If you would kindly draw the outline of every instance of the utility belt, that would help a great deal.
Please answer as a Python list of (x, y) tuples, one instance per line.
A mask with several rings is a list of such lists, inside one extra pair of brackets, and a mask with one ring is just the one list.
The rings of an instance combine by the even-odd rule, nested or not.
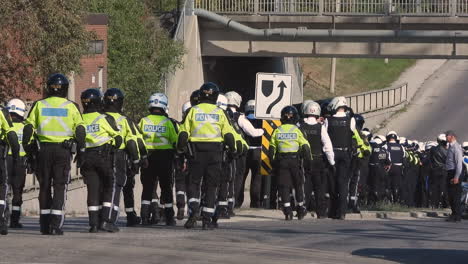
[(39, 143), (40, 147), (47, 146), (61, 146), (64, 148), (68, 150), (73, 154), (75, 154), (77, 151), (77, 144), (75, 140), (74, 139), (70, 139), (62, 142), (41, 142)]
[(275, 156), (279, 159), (299, 159), (302, 157), (297, 153), (279, 153)]
[(196, 153), (201, 152), (222, 152), (224, 149), (224, 143), (222, 142), (190, 142), (189, 144), (192, 149), (192, 151)]
[(114, 152), (114, 147), (110, 144), (105, 144), (97, 147), (87, 148), (86, 147), (86, 151), (89, 152), (97, 152), (101, 154), (102, 153), (107, 154), (105, 153), (112, 154), (110, 153)]

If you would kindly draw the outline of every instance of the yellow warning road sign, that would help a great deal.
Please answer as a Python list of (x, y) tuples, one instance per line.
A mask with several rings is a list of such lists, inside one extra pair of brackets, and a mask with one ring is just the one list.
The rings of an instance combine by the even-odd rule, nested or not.
[(264, 135), (262, 137), (262, 143), (261, 162), (261, 166), (260, 171), (262, 176), (267, 176), (271, 174), (272, 168), (271, 162), (268, 156), (268, 154), (270, 143), (271, 137), (273, 133), (273, 131), (281, 125), (281, 122), (278, 120), (263, 120), (262, 126), (265, 131)]

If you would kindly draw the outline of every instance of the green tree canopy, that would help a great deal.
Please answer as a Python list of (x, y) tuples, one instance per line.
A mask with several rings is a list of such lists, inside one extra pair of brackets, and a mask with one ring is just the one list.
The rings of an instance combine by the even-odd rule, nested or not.
[(109, 15), (108, 62), (108, 88), (122, 88), (126, 96), (124, 107), (126, 114), (135, 119), (147, 114), (147, 102), (150, 95), (161, 90), (164, 86), (164, 75), (173, 70), (179, 65), (183, 51), (183, 47), (172, 40), (164, 30), (160, 28), (158, 18), (152, 16), (150, 7), (143, 1), (113, 0), (90, 0), (89, 11)]

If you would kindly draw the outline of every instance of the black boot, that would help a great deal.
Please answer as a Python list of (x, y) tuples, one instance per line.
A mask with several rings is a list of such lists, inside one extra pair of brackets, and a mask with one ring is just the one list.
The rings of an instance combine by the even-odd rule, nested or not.
[(185, 215), (185, 208), (183, 207), (178, 207), (177, 216), (177, 220), (183, 220)]
[(110, 233), (114, 233), (119, 232), (119, 228), (114, 224), (110, 222), (105, 221), (101, 223), (100, 229), (106, 231)]
[(40, 231), (42, 235), (49, 235), (51, 234), (50, 219), (50, 215), (46, 214), (42, 214), (44, 215), (40, 215)]
[(8, 233), (8, 228), (6, 219), (0, 219), (0, 235), (7, 235)]
[(153, 224), (152, 223), (150, 217), (150, 205), (146, 204), (142, 204), (141, 207), (140, 216), (141, 214), (141, 224), (145, 226)]
[(140, 224), (141, 220), (141, 218), (137, 216), (136, 212), (134, 211), (132, 212), (127, 213), (127, 221), (126, 226), (129, 227), (133, 227)]
[(158, 203), (151, 203), (151, 219), (150, 224), (156, 225), (157, 224), (161, 221), (161, 211), (159, 206)]
[(91, 226), (89, 230), (89, 233), (98, 233), (98, 226)]
[(303, 206), (298, 206), (297, 211), (297, 216), (299, 220), (301, 220), (307, 215), (307, 211), (305, 207)]
[(228, 202), (228, 206), (227, 211), (229, 218), (232, 217), (234, 217), (236, 215), (234, 211), (234, 207), (235, 207), (233, 202)]
[(217, 218), (220, 219), (230, 219), (230, 215), (227, 207), (225, 206), (219, 206), (215, 209), (217, 210), (216, 215), (217, 213)]
[(23, 225), (19, 222), (20, 218), (21, 212), (16, 210), (13, 210), (10, 217), (10, 228), (23, 228)]
[(196, 216), (192, 215), (193, 216), (190, 216), (184, 225), (185, 228), (187, 229), (191, 229), (195, 227), (197, 223), (197, 219)]
[(203, 230), (212, 230), (214, 227), (211, 220), (212, 220), (211, 217), (212, 216), (204, 215), (202, 217), (202, 226)]
[(64, 233), (62, 229), (58, 227), (52, 227), (51, 230), (50, 235), (59, 236), (63, 235)]
[(293, 212), (291, 207), (289, 206), (283, 208), (283, 212), (285, 216), (285, 220), (288, 221), (293, 220)]
[(174, 218), (174, 209), (172, 208), (165, 208), (164, 211), (165, 217), (165, 221), (167, 226), (176, 226), (176, 222)]

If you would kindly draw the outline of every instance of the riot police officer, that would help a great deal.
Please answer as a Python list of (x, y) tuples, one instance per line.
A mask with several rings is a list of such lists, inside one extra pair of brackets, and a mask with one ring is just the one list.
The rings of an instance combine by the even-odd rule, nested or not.
[(273, 132), (270, 144), (269, 154), (270, 160), (274, 160), (274, 164), (277, 180), (279, 192), (283, 205), (283, 211), (286, 220), (293, 220), (293, 210), (291, 206), (290, 190), (294, 187), (297, 204), (296, 210), (298, 219), (303, 219), (307, 212), (305, 207), (304, 198), (304, 177), (301, 170), (301, 158), (304, 158), (304, 168), (307, 172), (311, 170), (311, 152), (309, 143), (305, 138), (302, 132), (296, 125), (299, 120), (299, 115), (297, 109), (293, 106), (285, 106), (281, 112), (281, 119), (282, 125)]
[(383, 200), (385, 196), (386, 192), (386, 170), (390, 164), (390, 156), (387, 150), (387, 147), (379, 137), (375, 137), (370, 141), (370, 145), (372, 149), (371, 154), (369, 160), (369, 174), (368, 181), (370, 189), (369, 192), (369, 203), (374, 205), (376, 203)]
[(123, 141), (119, 148), (115, 151), (113, 163), (114, 168), (113, 172), (115, 190), (113, 193), (113, 202), (111, 206), (112, 212), (112, 221), (113, 225), (108, 225), (107, 229), (117, 233), (119, 230), (115, 224), (117, 222), (119, 213), (120, 195), (123, 188), (127, 180), (127, 166), (128, 157), (130, 160), (130, 166), (134, 173), (138, 172), (139, 164), (139, 156), (137, 143), (136, 132), (134, 128), (130, 123), (126, 116), (122, 115), (122, 111), (124, 100), (124, 94), (120, 89), (114, 88), (109, 88), (104, 94), (104, 109), (105, 113), (111, 116), (115, 119), (118, 128), (119, 128)]
[[(309, 171), (306, 171), (305, 180), (305, 198), (308, 209), (315, 209), (318, 218), (326, 218), (327, 203), (326, 200), (325, 195), (327, 183), (326, 176), (326, 165), (333, 166), (335, 165), (333, 148), (331, 140), (325, 127), (317, 120), (321, 114), (321, 108), (319, 104), (313, 101), (304, 102), (302, 110), (304, 117), (300, 122), (300, 128), (311, 147), (312, 155), (313, 159)], [(313, 200), (315, 204), (311, 204)]]
[(119, 148), (122, 143), (122, 138), (113, 117), (101, 113), (103, 105), (103, 96), (100, 90), (96, 89), (87, 89), (81, 93), (81, 101), (84, 111), (82, 116), (86, 127), (86, 155), (80, 171), (83, 177), (88, 189), (87, 200), (89, 223), (90, 227), (89, 232), (94, 233), (98, 232), (99, 224), (106, 231), (113, 232), (112, 223), (112, 206), (113, 200), (112, 195), (115, 190), (114, 186), (115, 184), (113, 176), (113, 153), (116, 148)]
[(76, 141), (78, 150), (77, 157), (78, 162), (77, 166), (80, 167), (84, 159), (86, 134), (83, 120), (78, 107), (75, 103), (66, 99), (69, 85), (68, 79), (63, 74), (52, 74), (47, 81), (47, 98), (35, 102), (26, 120), (23, 136), (23, 147), (28, 154), (35, 147), (30, 145), (30, 140), (35, 130), (40, 146), (38, 157), (38, 168), (37, 175), (40, 186), (39, 198), (40, 208), (40, 228), (42, 234), (63, 235), (62, 229), (65, 212), (65, 204), (67, 185), (70, 179), (70, 166), (72, 156), (73, 142)]
[(386, 136), (387, 141), (386, 145), (390, 155), (391, 165), (390, 169), (388, 172), (389, 183), (389, 187), (391, 191), (392, 197), (392, 202), (400, 202), (402, 197), (401, 196), (401, 183), (403, 175), (403, 165), (404, 159), (407, 155), (405, 150), (400, 143), (397, 142), (398, 138), (398, 134), (394, 131), (389, 131)]
[(174, 218), (173, 199), (173, 160), (175, 157), (175, 146), (177, 138), (177, 124), (167, 117), (166, 110), (168, 106), (168, 100), (167, 96), (161, 93), (156, 93), (150, 96), (148, 106), (150, 114), (140, 120), (138, 126), (142, 132), (144, 140), (148, 150), (148, 167), (142, 169), (141, 178), (143, 186), (141, 211), (142, 223), (144, 225), (150, 224), (150, 207), (153, 191), (157, 182), (159, 182), (161, 189), (161, 199), (164, 203), (164, 210), (166, 225), (171, 226), (175, 226), (176, 222)]
[(0, 142), (0, 235), (8, 235), (8, 225), (7, 227), (9, 209), (8, 208), (7, 200), (9, 179), (8, 176), (6, 160), (6, 154), (8, 151), (9, 146), (12, 151), (12, 157), (15, 164), (19, 159), (19, 151), (20, 147), (18, 143), (18, 137), (13, 129), (13, 124), (11, 120), (10, 116), (7, 110), (0, 107), (0, 135), (2, 139)]
[[(336, 169), (334, 169), (335, 178), (334, 176), (335, 183), (330, 183), (335, 185), (335, 192), (332, 196), (330, 215), (332, 218), (344, 220), (348, 203), (348, 196), (351, 162), (353, 135), (357, 133), (355, 120), (350, 114), (346, 99), (343, 97), (334, 97), (328, 106), (328, 109), (331, 114), (325, 121), (325, 125), (332, 141), (335, 157)], [(360, 136), (354, 138), (358, 147), (363, 144)]]
[(430, 149), (430, 155), (429, 153), (430, 161), (429, 188), (430, 190), (430, 203), (433, 208), (446, 207), (448, 204), (448, 197), (446, 181), (447, 176), (447, 172), (445, 166), (447, 156), (447, 152), (448, 146), (445, 134), (440, 134), (437, 139), (438, 145)]
[[(202, 215), (203, 227), (210, 229), (214, 227), (210, 221), (215, 211), (216, 190), (220, 180), (223, 148), (225, 144), (233, 156), (236, 152), (235, 142), (231, 127), (224, 111), (216, 106), (217, 98), (220, 92), (219, 87), (213, 83), (205, 83), (200, 87), (199, 101), (200, 103), (190, 109), (183, 123), (180, 127), (177, 149), (179, 153), (187, 152), (187, 145), (190, 144), (193, 154), (188, 163), (189, 170), (188, 193), (190, 213), (189, 218), (185, 224), (185, 228), (194, 228), (200, 207), (200, 198), (203, 197), (202, 206)], [(203, 190), (204, 194), (200, 196), (200, 187), (202, 180), (204, 185)]]
[[(7, 159), (7, 170), (13, 195), (12, 202), (12, 209), (10, 219), (10, 228), (23, 228), (22, 224), (19, 222), (21, 214), (22, 196), (26, 178), (25, 153), (23, 148), (20, 145), (20, 150), (18, 162), (14, 162), (13, 156), (11, 150), (9, 151)], [(19, 140), (18, 144), (21, 144), (24, 126), (24, 117), (26, 109), (25, 103), (20, 99), (15, 98), (8, 101), (6, 109), (8, 110), (13, 124), (13, 130), (17, 135)]]

